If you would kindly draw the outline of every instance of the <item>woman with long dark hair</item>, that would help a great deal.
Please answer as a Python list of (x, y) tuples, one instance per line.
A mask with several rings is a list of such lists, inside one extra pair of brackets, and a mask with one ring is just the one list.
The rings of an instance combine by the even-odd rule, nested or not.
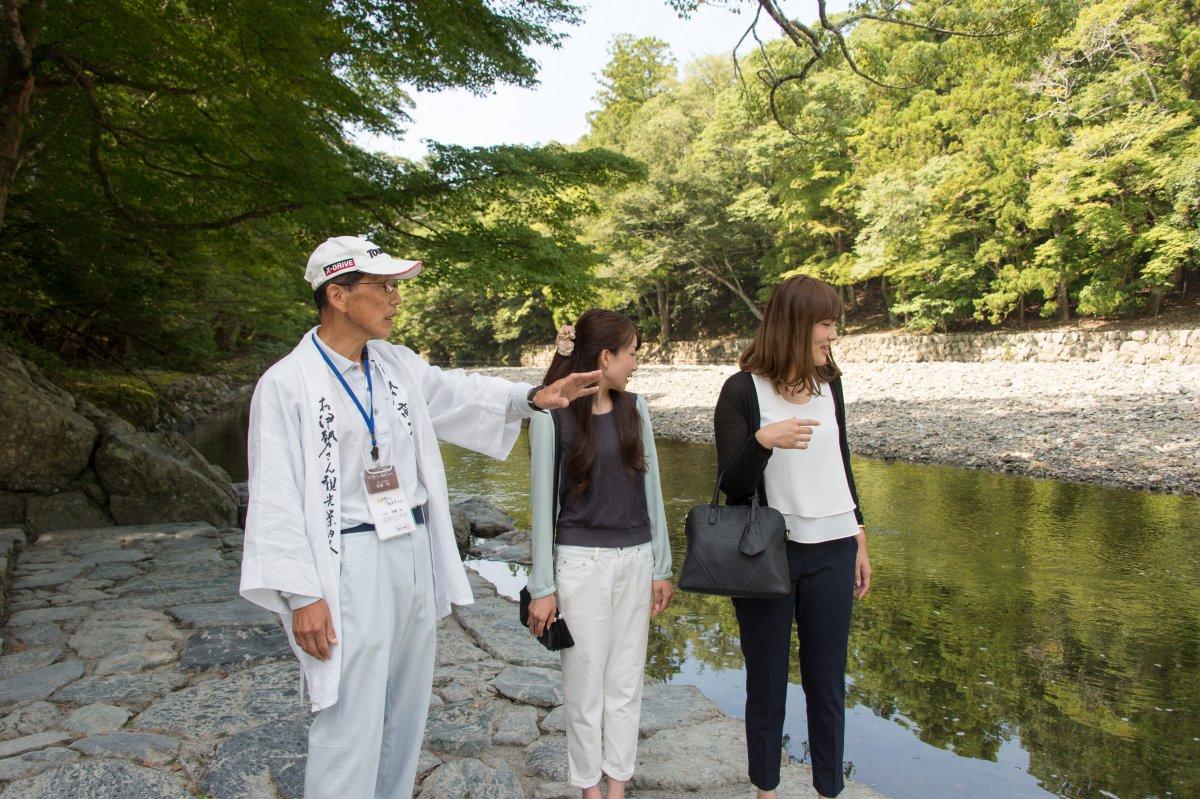
[(787, 553), (793, 593), (778, 599), (733, 599), (747, 671), (746, 726), (749, 776), (761, 799), (774, 799), (779, 781), (792, 626), (797, 627), (802, 686), (805, 696), (814, 789), (823, 797), (836, 797), (843, 789), (844, 681), (853, 596), (865, 597), (872, 580), (865, 531), (849, 457), (841, 374), (831, 355), (842, 304), (835, 289), (815, 278), (796, 275), (774, 288), (755, 338), (739, 359), (740, 370), (724, 383), (715, 411), (715, 434), (722, 489), (729, 504), (747, 504), (756, 491), (761, 502), (782, 512), (788, 527)]
[(553, 359), (543, 381), (549, 385), (563, 375), (600, 370), (599, 392), (560, 410), (533, 416), (530, 425), (532, 472), (533, 565), (527, 586), (530, 593), (529, 628), (536, 636), (561, 613), (576, 644), (561, 651), (566, 715), (569, 782), (582, 790), (583, 799), (600, 799), (600, 776), (608, 775), (608, 799), (621, 799), (635, 765), (650, 617), (664, 610), (672, 598), (671, 557), (654, 443), (645, 400), (624, 388), (637, 367), (638, 331), (630, 318), (609, 310), (592, 309), (583, 314), (574, 327), (560, 330)]

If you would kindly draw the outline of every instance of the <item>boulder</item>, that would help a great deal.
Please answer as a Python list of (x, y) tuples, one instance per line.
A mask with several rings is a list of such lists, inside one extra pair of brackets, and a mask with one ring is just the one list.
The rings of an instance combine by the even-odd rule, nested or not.
[(87, 468), (98, 434), (97, 427), (77, 412), (75, 401), (71, 395), (50, 383), (36, 369), (7, 348), (0, 347), (0, 417), (6, 421), (0, 428), (0, 489), (11, 491), (55, 492), (64, 489)]
[(464, 557), (471, 544), (471, 525), (470, 520), (462, 509), (454, 505), (450, 505), (450, 510), (451, 518), (456, 541), (460, 557)]
[(146, 433), (125, 431), (106, 435), (95, 457), (95, 468), (101, 484), (110, 496), (110, 512), (119, 525), (141, 524), (202, 519), (218, 526), (232, 524), (237, 520), (238, 508), (237, 496), (228, 481), (217, 472), (177, 433)]
[(113, 524), (112, 520), (103, 509), (99, 506), (83, 490), (75, 490), (49, 495), (36, 495), (29, 497), (26, 503), (26, 524), (35, 531), (99, 527)]
[(32, 495), (12, 491), (0, 490), (0, 525), (6, 525), (23, 524), (25, 519), (27, 498)]
[(240, 482), (230, 484), (236, 495), (238, 504), (238, 515), (236, 524), (238, 528), (244, 529), (249, 500), (248, 482)]
[(480, 497), (472, 496), (452, 504), (464, 513), (469, 521), (472, 533), (477, 536), (487, 538), (494, 537), (515, 528), (515, 520), (506, 513)]

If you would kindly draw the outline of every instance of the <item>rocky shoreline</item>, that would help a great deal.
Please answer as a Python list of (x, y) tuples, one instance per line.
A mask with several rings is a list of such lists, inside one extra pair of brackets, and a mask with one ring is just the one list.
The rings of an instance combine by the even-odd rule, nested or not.
[[(15, 552), (0, 662), (0, 799), (58, 799), (62, 796), (135, 799), (298, 799), (302, 795), (308, 711), (299, 694), (298, 671), (276, 616), (236, 597), (243, 531), (197, 522), (53, 531), (29, 543), (23, 530), (0, 530), (6, 563)], [(558, 656), (546, 651), (519, 625), (515, 605), (472, 572), (475, 604), (458, 608), (439, 625), (437, 666), (420, 767), (419, 799), (576, 799), (580, 792), (565, 783), (566, 756)], [(647, 799), (724, 799), (754, 795), (745, 778), (743, 727), (692, 686), (647, 683), (638, 764), (630, 795)], [(456, 514), (468, 532), (499, 531), (511, 522), (481, 499), (457, 502)], [(791, 796), (812, 797), (808, 767), (790, 761), (783, 770)], [(862, 784), (848, 782), (844, 799), (882, 799)]]
[[(851, 450), (861, 456), (982, 469), (1060, 480), (1160, 492), (1200, 495), (1200, 365), (1071, 363), (851, 362), (842, 364)], [(668, 439), (712, 443), (712, 410), (724, 380), (737, 368), (732, 365), (643, 365), (631, 380), (630, 390), (642, 393), (649, 403), (657, 436)], [(539, 382), (544, 370), (535, 368), (494, 368), (481, 371), (516, 380)]]

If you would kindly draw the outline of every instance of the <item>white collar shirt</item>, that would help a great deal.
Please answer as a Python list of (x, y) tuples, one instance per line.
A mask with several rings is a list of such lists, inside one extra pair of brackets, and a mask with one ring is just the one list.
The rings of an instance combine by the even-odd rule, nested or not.
[[(341, 445), (339, 449), (339, 467), (342, 478), (340, 505), (341, 530), (372, 522), (364, 476), (365, 469), (377, 464), (370, 456), (371, 438), (365, 421), (339, 381), (334, 378), (339, 406), (337, 416), (337, 434)], [(410, 419), (405, 414), (407, 404), (400, 404), (401, 430), (392, 430), (391, 415), (385, 411), (386, 403), (390, 401), (385, 379), (377, 365), (371, 363), (376, 439), (379, 449), (378, 465), (394, 465), (399, 482), (411, 507), (423, 506), (429, 496), (420, 481)], [(320, 347), (337, 368), (364, 408), (368, 407), (369, 397), (366, 375), (360, 363), (352, 361), (333, 351), (322, 342)]]

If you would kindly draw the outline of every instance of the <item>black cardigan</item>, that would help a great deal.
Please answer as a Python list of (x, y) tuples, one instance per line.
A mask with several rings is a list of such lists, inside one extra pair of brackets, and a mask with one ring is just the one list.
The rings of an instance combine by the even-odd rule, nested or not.
[[(762, 446), (755, 437), (761, 423), (760, 409), (752, 375), (746, 371), (740, 371), (727, 379), (721, 391), (714, 413), (714, 425), (718, 459), (718, 475), (724, 470), (719, 487), (726, 495), (728, 504), (747, 504), (752, 493), (757, 490), (761, 503), (768, 504), (763, 474), (773, 450)], [(845, 408), (840, 376), (828, 384), (834, 400), (835, 415), (839, 428), (840, 447), (847, 483), (855, 505), (854, 513), (859, 525), (864, 523), (851, 467), (845, 420)]]

